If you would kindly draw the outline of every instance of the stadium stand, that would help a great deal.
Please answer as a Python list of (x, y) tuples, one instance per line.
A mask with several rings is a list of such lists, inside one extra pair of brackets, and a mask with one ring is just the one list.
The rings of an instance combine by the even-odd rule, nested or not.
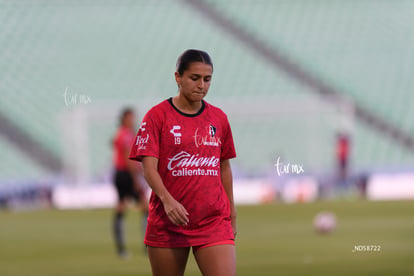
[(36, 179), (45, 176), (48, 172), (26, 156), (25, 153), (14, 147), (6, 140), (4, 140), (0, 135), (0, 144), (3, 162), (0, 168), (0, 173), (1, 177), (0, 180), (9, 180), (18, 179), (24, 172), (24, 177), (27, 179)]
[[(207, 0), (221, 12), (248, 30), (253, 34), (259, 36), (264, 42), (281, 49), (288, 56), (301, 66), (307, 67), (313, 72), (334, 86), (338, 87), (354, 100), (363, 103), (368, 108), (387, 118), (399, 126), (414, 134), (414, 125), (412, 121), (413, 116), (407, 116), (412, 120), (404, 120), (406, 115), (405, 101), (414, 99), (414, 95), (410, 92), (413, 85), (408, 76), (411, 74), (412, 60), (411, 46), (414, 42), (414, 31), (410, 26), (412, 22), (412, 11), (414, 4), (408, 1), (402, 1), (398, 3), (369, 1), (363, 3), (336, 1), (295, 1), (290, 3), (286, 1), (229, 1)], [(391, 105), (394, 112), (390, 112)]]
[[(306, 123), (307, 112), (300, 118), (279, 120), (277, 109), (283, 107), (285, 102), (298, 102), (297, 113), (306, 106), (306, 101), (319, 101), (310, 88), (298, 83), (283, 71), (274, 67), (192, 8), (186, 1), (89, 1), (1, 1), (0, 17), (3, 21), (0, 36), (0, 113), (7, 117), (31, 139), (41, 144), (57, 156), (64, 157), (61, 114), (78, 107), (89, 108), (122, 100), (142, 109), (141, 102), (152, 103), (173, 95), (176, 91), (173, 75), (176, 58), (186, 48), (204, 49), (211, 54), (215, 67), (213, 83), (207, 100), (222, 107), (229, 114), (239, 155), (235, 165), (253, 175), (270, 170), (278, 155), (302, 163), (306, 168), (332, 169), (334, 140), (331, 130), (324, 130), (321, 121)], [(414, 36), (412, 3), (405, 1), (390, 4), (367, 1), (362, 3), (338, 1), (229, 1), (209, 0), (204, 2), (219, 10), (222, 15), (262, 40), (267, 45), (282, 50), (283, 54), (357, 103), (414, 136), (414, 117), (409, 105), (414, 100), (412, 75), (413, 67), (412, 48)], [(359, 168), (397, 168), (413, 166), (414, 156), (398, 144), (378, 134), (356, 120), (352, 131), (353, 165)], [(109, 169), (111, 161), (110, 143), (115, 121), (89, 128), (90, 164), (93, 176), (102, 175)], [(2, 140), (2, 153), (12, 160), (1, 167), (1, 176), (22, 177), (21, 167), (28, 168), (26, 177), (44, 174), (45, 170), (19, 152), (19, 145)], [(256, 110), (260, 111), (256, 117), (248, 115)], [(260, 109), (261, 105), (269, 108), (269, 113)], [(322, 120), (318, 114), (313, 120)], [(319, 126), (312, 130), (312, 123)], [(91, 101), (82, 102), (82, 97)], [(236, 107), (245, 107), (244, 112)], [(320, 147), (313, 149), (316, 142)], [(140, 116), (146, 110), (139, 110)]]

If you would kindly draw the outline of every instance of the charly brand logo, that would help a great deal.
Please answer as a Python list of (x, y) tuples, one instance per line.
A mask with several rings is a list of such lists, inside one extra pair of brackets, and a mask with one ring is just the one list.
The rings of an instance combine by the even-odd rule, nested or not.
[(209, 125), (206, 129), (205, 133), (204, 134), (197, 128), (195, 132), (194, 138), (195, 144), (197, 148), (202, 145), (207, 146), (216, 146), (216, 147), (220, 146), (222, 142), (221, 141), (220, 137), (217, 136), (217, 130), (215, 126), (211, 125)]
[(175, 125), (171, 128), (170, 133), (173, 134), (174, 138), (174, 142), (177, 146), (177, 144), (181, 144), (181, 137), (182, 135), (180, 131), (181, 130), (181, 126), (177, 125)]
[(63, 94), (65, 105), (68, 107), (79, 104), (88, 104), (92, 102), (91, 97), (85, 94), (79, 94), (75, 92), (70, 91), (69, 87), (66, 87), (64, 92)]
[(146, 130), (145, 125), (146, 127), (147, 122), (142, 122), (139, 129), (142, 131), (145, 131)]
[(287, 174), (299, 174), (304, 173), (303, 165), (299, 164), (289, 163), (284, 163), (280, 161), (280, 157), (278, 157), (277, 160), (276, 164), (274, 165), (276, 168), (277, 174), (280, 176)]
[[(169, 162), (167, 166), (168, 170), (171, 171), (173, 176), (194, 176), (203, 175), (214, 176), (218, 176), (218, 166), (220, 161), (218, 157), (214, 156), (206, 157), (198, 155), (200, 154), (191, 155), (190, 153), (183, 151), (182, 151), (171, 158), (169, 158)], [(204, 168), (209, 167), (209, 170)]]

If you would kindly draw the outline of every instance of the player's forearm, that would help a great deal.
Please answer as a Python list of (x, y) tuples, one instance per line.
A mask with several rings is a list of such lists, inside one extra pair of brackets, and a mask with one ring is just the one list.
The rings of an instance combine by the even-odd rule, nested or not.
[(162, 202), (164, 206), (164, 210), (171, 222), (177, 225), (187, 225), (189, 221), (189, 214), (183, 205), (174, 199), (172, 195), (168, 191), (164, 184), (160, 175), (158, 171), (158, 158), (153, 157), (149, 156), (145, 156), (142, 161), (143, 165), (144, 172), (144, 176), (155, 194), (159, 197)]
[(231, 216), (234, 217), (236, 216), (236, 212), (234, 204), (233, 187), (233, 180), (232, 173), (229, 160), (225, 160), (221, 162), (221, 178), (223, 186), (229, 200), (231, 211)]
[(171, 198), (171, 194), (168, 191), (163, 183), (161, 178), (158, 172), (153, 170), (145, 170), (144, 168), (144, 176), (145, 178), (152, 190), (160, 199), (163, 202)]
[(142, 163), (143, 165), (144, 177), (148, 184), (151, 188), (152, 190), (160, 199), (163, 202), (172, 198), (171, 194), (169, 193), (164, 184), (157, 170), (158, 164), (155, 160), (152, 160), (153, 157), (144, 157)]

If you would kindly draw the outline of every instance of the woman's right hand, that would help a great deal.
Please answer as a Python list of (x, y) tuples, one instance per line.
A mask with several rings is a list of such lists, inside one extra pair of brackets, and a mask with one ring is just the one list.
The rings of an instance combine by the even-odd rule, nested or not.
[(182, 204), (180, 203), (171, 196), (166, 200), (163, 201), (163, 204), (165, 212), (170, 220), (170, 221), (176, 225), (187, 225), (189, 221), (189, 217), (188, 219), (189, 214)]
[(164, 185), (158, 171), (158, 158), (150, 156), (145, 156), (142, 158), (142, 162), (144, 173), (144, 177), (154, 193), (158, 196), (163, 204), (165, 212), (172, 223), (176, 225), (187, 225), (189, 221), (189, 214), (182, 204), (175, 200), (171, 194), (168, 191)]

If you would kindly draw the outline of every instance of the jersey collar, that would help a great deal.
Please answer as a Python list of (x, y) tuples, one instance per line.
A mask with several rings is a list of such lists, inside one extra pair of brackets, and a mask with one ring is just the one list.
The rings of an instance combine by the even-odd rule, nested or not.
[(206, 101), (202, 100), (202, 105), (200, 109), (197, 113), (191, 114), (185, 113), (181, 111), (173, 104), (172, 97), (168, 99), (168, 101), (173, 108), (180, 114), (187, 117), (195, 117), (199, 115), (204, 111), (205, 107), (205, 102)]

